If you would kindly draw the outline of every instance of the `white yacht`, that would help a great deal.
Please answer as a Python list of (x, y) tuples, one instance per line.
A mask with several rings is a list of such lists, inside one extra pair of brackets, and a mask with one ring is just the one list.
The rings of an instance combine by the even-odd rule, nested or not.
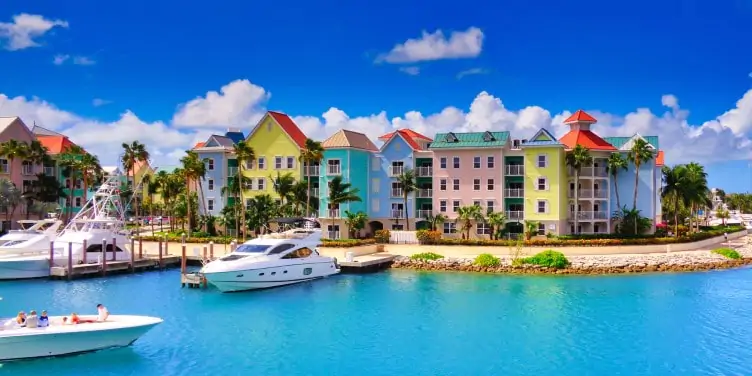
[(54, 239), (53, 244), (52, 260), (50, 260), (50, 244), (48, 239), (44, 252), (10, 255), (6, 257), (0, 257), (0, 280), (7, 279), (39, 278), (49, 276), (51, 266), (64, 266), (68, 264), (68, 254), (72, 254), (73, 264), (88, 263), (101, 263), (104, 257), (109, 261), (118, 261), (130, 259), (130, 252), (127, 251), (128, 241), (123, 229), (124, 223), (124, 212), (120, 200), (119, 187), (120, 181), (117, 176), (113, 176), (104, 182), (77, 214)]
[(11, 230), (0, 238), (0, 257), (7, 255), (15, 254), (39, 252), (49, 252), (50, 242), (55, 239), (59, 229), (62, 225), (62, 221), (55, 219), (44, 219), (40, 220), (21, 220), (17, 222), (22, 229), (16, 230)]
[(16, 326), (13, 318), (8, 320), (5, 325), (0, 326), (0, 361), (18, 360), (74, 354), (95, 351), (109, 348), (129, 346), (155, 326), (163, 322), (161, 318), (145, 316), (111, 315), (104, 322), (95, 322), (96, 317), (81, 317), (82, 320), (91, 322), (76, 324), (63, 324), (63, 317), (57, 316), (50, 316), (50, 325), (46, 327), (30, 328)]
[(321, 256), (316, 249), (321, 242), (321, 229), (313, 226), (318, 224), (313, 220), (298, 218), (276, 220), (280, 225), (306, 221), (306, 228), (295, 228), (286, 231), (264, 235), (241, 244), (230, 254), (208, 263), (200, 271), (207, 281), (223, 292), (232, 292), (268, 288), (303, 282), (325, 277), (339, 273), (340, 269), (335, 258)]

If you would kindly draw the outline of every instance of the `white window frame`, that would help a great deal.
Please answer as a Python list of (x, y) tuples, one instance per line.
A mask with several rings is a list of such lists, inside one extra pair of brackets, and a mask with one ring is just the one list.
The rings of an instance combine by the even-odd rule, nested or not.
[(379, 193), (380, 189), (380, 179), (378, 178), (373, 178), (371, 184), (371, 189), (372, 193)]
[(544, 223), (540, 223), (538, 224), (537, 235), (545, 235), (546, 233), (546, 228)]
[[(547, 177), (541, 176), (539, 176), (536, 180), (535, 187), (537, 191), (546, 191), (549, 189), (549, 185)], [(544, 188), (542, 189), (540, 189), (540, 183), (541, 179), (543, 180), (544, 184)]]
[(252, 198), (247, 198), (246, 197), (245, 202), (246, 209), (250, 209), (253, 203)]
[(274, 159), (274, 168), (275, 170), (279, 170), (283, 168), (283, 157), (281, 156), (275, 156)]
[(453, 168), (457, 169), (461, 168), (461, 161), (459, 156), (453, 156), (452, 163), (453, 161)]
[(74, 199), (74, 207), (78, 208), (82, 206), (82, 197), (78, 196), (77, 195)]
[(207, 210), (209, 211), (213, 211), (215, 210), (214, 207), (215, 204), (214, 199), (207, 199)]
[(245, 164), (245, 169), (247, 170), (251, 170), (255, 168), (256, 161), (254, 160), (247, 160), (243, 163)]
[(482, 157), (480, 156), (474, 156), (473, 159), (473, 169), (480, 169), (482, 166)]
[(453, 203), (452, 211), (453, 213), (457, 213), (459, 208), (461, 207), (461, 200), (453, 200), (452, 205)]
[(264, 190), (266, 189), (265, 178), (257, 178), (257, 190)]
[(459, 178), (454, 178), (452, 182), (453, 184), (453, 191), (459, 191), (461, 188), (461, 182)]
[(440, 163), (439, 165), (441, 169), (447, 169), (448, 163), (447, 157), (440, 157)]
[(491, 178), (489, 178), (488, 180), (487, 178), (486, 187), (487, 191), (494, 191), (495, 189), (495, 179)]
[(214, 184), (214, 179), (208, 179), (207, 182), (207, 187), (209, 191), (214, 191), (215, 183)]
[(448, 179), (444, 178), (440, 178), (442, 179), (439, 179), (439, 190), (442, 191), (447, 191), (448, 187)]
[(495, 156), (491, 155), (490, 155), (486, 157), (487, 161), (487, 168), (491, 169), (495, 168)]
[[(547, 154), (538, 154), (536, 160), (536, 166), (539, 168), (544, 168), (548, 167), (548, 161)], [(541, 156), (544, 159), (541, 161)], [(541, 167), (541, 162), (544, 164)]]
[(207, 161), (207, 170), (212, 171), (215, 169), (215, 162), (213, 158), (208, 158)]
[(380, 210), (380, 202), (378, 198), (373, 198), (371, 204), (371, 210), (375, 212), (381, 211)]
[(442, 213), (446, 213), (448, 209), (447, 202), (447, 200), (440, 200), (439, 203), (439, 211)]
[(258, 168), (259, 170), (263, 170), (266, 169), (266, 161), (264, 156), (258, 158), (258, 164), (257, 162)]
[(452, 221), (445, 221), (443, 225), (443, 234), (451, 234), (456, 233), (456, 223)]
[(372, 157), (371, 162), (371, 170), (374, 171), (378, 171), (381, 167), (381, 159), (377, 157)]
[(489, 225), (485, 222), (480, 222), (476, 224), (476, 235), (489, 235), (491, 234), (491, 230)]
[[(480, 178), (474, 178), (473, 181), (473, 191), (481, 191), (482, 183), (482, 179)], [(477, 186), (477, 190), (476, 188)]]
[[(536, 202), (535, 214), (547, 214), (549, 211), (549, 205), (548, 200), (543, 199), (539, 199)], [(544, 211), (539, 210), (541, 209), (540, 204), (543, 203), (544, 205)]]
[(2, 158), (0, 158), (0, 173), (9, 173), (9, 163), (8, 159)]
[(289, 169), (294, 169), (295, 167), (295, 157), (291, 156), (288, 156), (286, 159), (286, 168)]
[(486, 214), (487, 214), (494, 211), (495, 209), (495, 200), (491, 199), (487, 199), (486, 202)]
[(482, 200), (473, 200), (473, 206), (477, 206), (481, 208), (483, 207), (482, 204)]

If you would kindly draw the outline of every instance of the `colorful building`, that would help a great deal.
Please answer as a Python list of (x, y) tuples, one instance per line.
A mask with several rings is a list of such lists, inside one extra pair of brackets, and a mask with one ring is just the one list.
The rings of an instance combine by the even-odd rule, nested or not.
[[(347, 130), (340, 130), (322, 143), (324, 157), (321, 163), (324, 168), (324, 173), (319, 174), (319, 180), (316, 185), (311, 188), (311, 196), (319, 200), (319, 217), (324, 219), (329, 238), (335, 239), (343, 237), (348, 233), (344, 221), (347, 212), (356, 213), (361, 212), (366, 214), (371, 212), (371, 204), (369, 188), (372, 161), (376, 160), (373, 155), (379, 150), (365, 134)], [(361, 200), (338, 204), (331, 204), (329, 200), (329, 189), (331, 181), (337, 176), (341, 176), (343, 184), (349, 184), (352, 191), (356, 190)]]
[(200, 214), (218, 216), (226, 205), (234, 203), (235, 198), (227, 194), (223, 194), (222, 189), (228, 185), (229, 180), (236, 176), (238, 171), (237, 159), (235, 158), (234, 151), (235, 144), (245, 138), (242, 132), (238, 129), (230, 129), (223, 135), (211, 135), (206, 142), (197, 144), (192, 150), (198, 154), (199, 158), (205, 161), (206, 174), (200, 186), (199, 198), (203, 203), (199, 208)]
[[(504, 190), (515, 198), (523, 196), (522, 207), (513, 207), (517, 209), (523, 209), (523, 217), (518, 219), (538, 222), (538, 234), (543, 236), (547, 233), (560, 234), (566, 229), (567, 203), (565, 164), (565, 146), (560, 142), (546, 129), (541, 129), (530, 139), (520, 143), (516, 143), (523, 151), (523, 163), (524, 183), (522, 193), (516, 188), (508, 188)], [(521, 226), (517, 226), (512, 233), (522, 234), (525, 229)], [(518, 168), (515, 164), (511, 164), (506, 167), (510, 171)]]
[[(17, 159), (11, 160), (6, 156), (0, 156), (0, 178), (7, 179), (23, 192), (36, 179), (34, 175), (43, 171), (42, 166), (33, 164), (27, 161)], [(16, 140), (20, 142), (30, 143), (35, 139), (34, 135), (19, 117), (0, 117), (0, 143), (12, 140)], [(0, 212), (2, 215), (2, 223), (0, 223), (0, 231), (12, 228), (16, 228), (16, 221), (20, 219), (26, 218), (26, 205), (19, 205), (9, 217), (9, 221), (5, 220), (8, 213), (12, 209), (5, 207), (0, 207)]]
[(73, 215), (79, 211), (86, 202), (92, 191), (85, 193), (83, 189), (83, 183), (82, 179), (78, 178), (74, 181), (70, 178), (65, 176), (65, 167), (60, 165), (60, 158), (65, 152), (75, 145), (67, 136), (36, 125), (32, 128), (32, 132), (40, 143), (47, 149), (48, 153), (52, 160), (52, 163), (44, 166), (44, 173), (49, 176), (55, 176), (64, 188), (64, 192), (67, 197), (59, 201), (61, 215)]

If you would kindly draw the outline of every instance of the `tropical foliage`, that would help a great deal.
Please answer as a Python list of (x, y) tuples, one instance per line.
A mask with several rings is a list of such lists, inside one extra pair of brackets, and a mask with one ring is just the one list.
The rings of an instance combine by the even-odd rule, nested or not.
[(662, 169), (662, 186), (661, 195), (665, 210), (663, 214), (673, 219), (674, 229), (675, 234), (679, 233), (678, 226), (688, 219), (691, 229), (694, 222), (699, 229), (699, 220), (697, 217), (697, 211), (701, 208), (713, 205), (709, 198), (710, 191), (708, 187), (707, 178), (707, 174), (702, 166), (694, 162), (685, 165), (681, 164), (670, 167), (665, 165)]
[[(574, 172), (574, 202), (579, 203), (579, 178), (582, 167), (592, 164), (593, 158), (588, 149), (579, 144), (577, 144), (573, 149), (566, 154), (566, 165), (572, 168)], [(579, 205), (575, 203), (573, 216), (575, 231), (578, 231), (578, 227)]]

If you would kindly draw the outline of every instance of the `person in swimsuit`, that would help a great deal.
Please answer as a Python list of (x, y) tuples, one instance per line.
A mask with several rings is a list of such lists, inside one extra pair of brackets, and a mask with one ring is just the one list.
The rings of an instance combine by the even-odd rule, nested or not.
[(77, 314), (72, 312), (70, 322), (72, 324), (77, 324), (81, 323), (81, 321)]
[(22, 311), (18, 313), (16, 320), (16, 324), (22, 327), (25, 327), (26, 323), (26, 316), (25, 312)]

